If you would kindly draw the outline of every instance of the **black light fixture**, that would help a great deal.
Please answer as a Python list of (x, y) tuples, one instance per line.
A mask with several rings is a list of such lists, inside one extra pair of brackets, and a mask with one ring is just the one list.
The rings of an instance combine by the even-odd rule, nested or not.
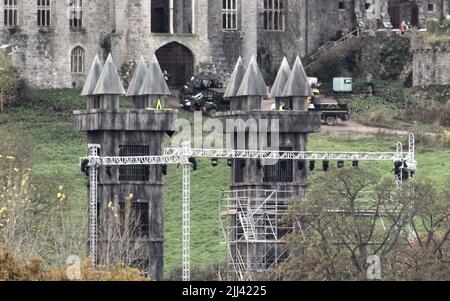
[(87, 176), (89, 176), (89, 166), (88, 168), (89, 161), (88, 159), (84, 159), (83, 161), (82, 159), (81, 166), (81, 172), (82, 172)]
[(189, 162), (192, 166), (193, 170), (196, 171), (198, 170), (198, 166), (197, 161), (195, 157), (190, 157), (188, 161), (189, 161)]
[(167, 176), (168, 172), (168, 166), (166, 165), (162, 165), (162, 172), (164, 176)]
[(352, 162), (352, 167), (357, 168), (359, 167), (359, 161), (355, 160)]
[(325, 172), (329, 172), (328, 171), (330, 167), (330, 163), (329, 165), (330, 162), (326, 160), (327, 161), (323, 161), (322, 163), (323, 167), (323, 171)]
[(298, 169), (301, 171), (305, 169), (305, 161), (303, 160), (299, 160), (298, 163)]
[(217, 167), (219, 163), (219, 160), (216, 158), (212, 158), (211, 160), (211, 164), (213, 167)]
[(106, 169), (106, 174), (111, 178), (112, 177), (112, 173), (111, 166), (107, 166)]
[(339, 169), (344, 168), (345, 164), (345, 162), (343, 161), (338, 161), (337, 164), (337, 166)]
[(400, 178), (402, 171), (403, 162), (401, 161), (397, 161), (395, 162), (394, 163), (394, 171), (395, 175), (396, 175)]
[(227, 162), (228, 167), (232, 167), (233, 165), (233, 160), (232, 159), (228, 159)]
[(315, 161), (310, 161), (309, 163), (309, 167), (310, 171), (314, 171), (315, 169)]

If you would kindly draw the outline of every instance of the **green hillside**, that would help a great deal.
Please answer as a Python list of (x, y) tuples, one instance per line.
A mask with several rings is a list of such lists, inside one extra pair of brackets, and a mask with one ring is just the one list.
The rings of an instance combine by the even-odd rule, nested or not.
[[(64, 185), (68, 199), (79, 214), (75, 218), (82, 218), (86, 209), (86, 179), (79, 169), (79, 158), (85, 154), (86, 142), (85, 135), (74, 133), (73, 126), (72, 110), (85, 108), (85, 100), (79, 96), (79, 90), (43, 90), (37, 92), (32, 103), (18, 107), (9, 108), (6, 112), (0, 115), (0, 153), (13, 152), (28, 166), (32, 168), (31, 175), (35, 181), (44, 181), (50, 185)], [(199, 160), (199, 171), (193, 172), (192, 181), (192, 239), (191, 246), (192, 266), (203, 267), (223, 261), (224, 248), (219, 246), (218, 202), (222, 190), (228, 190), (230, 173), (225, 161), (221, 161), (219, 167), (212, 167), (209, 160)], [(181, 170), (175, 166), (171, 166), (166, 181), (167, 185), (165, 197), (165, 270), (167, 275), (175, 268), (181, 266)], [(333, 136), (325, 134), (314, 134), (309, 137), (310, 150), (363, 151), (394, 151), (396, 142), (400, 140), (407, 146), (407, 137), (374, 137), (368, 138)], [(446, 184), (450, 178), (450, 151), (442, 145), (427, 145), (423, 146), (419, 144), (417, 152), (419, 167), (418, 177), (427, 177), (442, 185)], [(382, 174), (389, 175), (393, 167), (391, 163), (361, 163), (377, 170)], [(314, 181), (314, 174), (321, 172), (319, 164), (317, 169), (311, 177)], [(84, 255), (84, 250), (80, 247), (79, 254)]]

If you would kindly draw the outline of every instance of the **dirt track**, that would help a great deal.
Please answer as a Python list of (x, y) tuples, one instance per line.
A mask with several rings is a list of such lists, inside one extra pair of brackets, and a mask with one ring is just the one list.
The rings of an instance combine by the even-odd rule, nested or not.
[[(345, 136), (351, 135), (354, 136), (364, 136), (387, 135), (397, 135), (404, 136), (408, 135), (408, 131), (402, 130), (390, 129), (378, 127), (374, 127), (363, 125), (351, 120), (346, 122), (343, 122), (339, 120), (335, 126), (329, 126), (323, 123), (320, 132)], [(273, 106), (273, 101), (267, 100), (263, 100), (262, 107), (263, 110), (271, 110), (272, 104)], [(170, 98), (170, 104), (177, 106), (178, 104), (178, 100), (175, 96)], [(336, 100), (330, 99), (326, 99), (331, 102)]]
[(344, 122), (339, 121), (335, 126), (329, 126), (322, 123), (321, 133), (329, 133), (341, 135), (350, 135), (363, 136), (384, 135), (399, 135), (404, 136), (408, 135), (408, 131), (402, 130), (398, 130), (376, 127), (372, 127), (363, 125), (351, 120), (350, 121)]

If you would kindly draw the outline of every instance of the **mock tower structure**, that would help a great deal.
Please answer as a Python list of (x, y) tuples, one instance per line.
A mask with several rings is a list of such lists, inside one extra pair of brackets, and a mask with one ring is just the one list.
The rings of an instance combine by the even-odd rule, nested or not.
[(139, 94), (142, 87), (147, 74), (147, 66), (143, 56), (141, 56), (137, 66), (134, 73), (127, 92), (127, 96), (131, 97), (134, 110), (135, 109), (146, 109), (146, 97)]
[[(232, 162), (231, 192), (226, 206), (227, 222), (229, 230), (228, 244), (230, 257), (228, 262), (230, 270), (238, 279), (253, 279), (252, 275), (273, 267), (287, 256), (286, 250), (282, 242), (282, 237), (290, 230), (284, 226), (277, 226), (279, 216), (287, 207), (286, 199), (292, 197), (305, 196), (308, 187), (307, 176), (307, 165), (305, 161), (279, 160), (237, 159)], [(287, 103), (286, 110), (264, 111), (261, 105), (263, 99), (269, 93), (255, 59), (252, 58), (243, 77), (238, 92), (234, 94), (235, 88), (242, 72), (242, 65), (238, 62), (226, 93), (231, 103), (231, 111), (217, 115), (222, 119), (225, 129), (230, 132), (230, 123), (234, 124), (231, 136), (231, 147), (236, 150), (254, 150), (307, 151), (307, 135), (320, 130), (320, 113), (308, 111), (307, 97), (312, 95), (308, 79), (299, 58), (298, 57), (291, 73), (287, 61), (283, 61), (271, 94), (279, 101)]]
[(270, 98), (276, 99), (275, 100), (275, 107), (278, 111), (283, 103), (284, 105), (286, 100), (285, 100), (283, 96), (284, 89), (291, 73), (291, 69), (288, 62), (286, 57), (284, 57), (283, 60), (271, 89), (270, 94)]
[[(93, 93), (92, 91), (98, 70), (98, 63), (96, 59), (82, 94), (89, 97), (87, 110), (74, 112), (76, 131), (87, 133), (88, 144), (96, 144), (100, 146), (99, 156), (116, 157), (163, 155), (164, 134), (174, 134), (173, 124), (177, 115), (176, 111), (157, 109), (148, 109), (148, 99), (156, 99), (169, 91), (162, 74), (155, 66), (146, 70), (145, 77), (148, 82), (159, 83), (160, 85), (145, 85), (143, 78), (145, 64), (142, 59), (127, 93), (133, 96), (133, 110), (120, 109), (120, 97), (125, 93), (115, 65), (111, 56), (109, 56), (97, 81)], [(104, 253), (106, 247), (114, 246), (114, 242), (104, 235), (105, 227), (111, 218), (123, 218), (127, 201), (137, 225), (132, 222), (124, 226), (133, 227), (132, 236), (125, 239), (129, 240), (129, 247), (122, 246), (124, 252), (130, 251), (132, 258), (125, 258), (148, 275), (154, 280), (163, 280), (163, 195), (164, 191), (163, 166), (137, 166), (103, 167), (99, 168), (98, 189), (98, 214), (99, 218), (98, 251), (97, 257), (100, 264), (109, 262)], [(136, 93), (145, 88), (144, 100)], [(117, 216), (111, 213), (113, 207)]]

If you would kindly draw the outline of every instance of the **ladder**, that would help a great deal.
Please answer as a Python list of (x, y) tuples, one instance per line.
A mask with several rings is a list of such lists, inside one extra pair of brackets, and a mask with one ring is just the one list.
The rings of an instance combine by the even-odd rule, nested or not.
[(248, 241), (252, 241), (256, 240), (256, 232), (253, 222), (252, 224), (252, 219), (247, 212), (238, 212), (238, 217), (243, 229), (245, 239)]

